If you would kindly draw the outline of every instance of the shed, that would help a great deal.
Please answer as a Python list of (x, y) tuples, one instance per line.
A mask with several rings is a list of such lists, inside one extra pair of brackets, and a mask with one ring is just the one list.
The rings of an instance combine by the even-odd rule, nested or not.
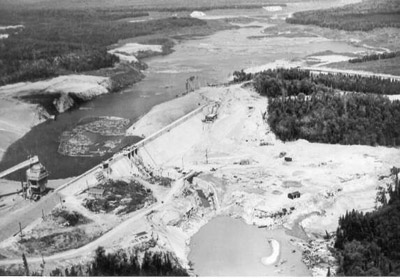
[(286, 157), (283, 159), (287, 162), (291, 162), (292, 160), (292, 158), (290, 157)]
[(147, 235), (147, 232), (143, 231), (141, 232), (140, 232), (134, 235), (137, 237), (141, 237)]
[(288, 198), (292, 199), (299, 198), (300, 198), (301, 194), (299, 191), (296, 191), (288, 194)]
[(88, 194), (96, 198), (103, 197), (104, 195), (105, 190), (101, 188), (98, 188), (94, 187), (96, 188), (91, 188), (88, 190)]

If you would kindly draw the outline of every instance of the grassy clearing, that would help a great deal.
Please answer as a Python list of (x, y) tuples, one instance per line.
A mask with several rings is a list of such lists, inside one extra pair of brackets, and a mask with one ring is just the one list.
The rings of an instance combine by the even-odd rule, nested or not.
[(89, 237), (83, 229), (76, 228), (68, 231), (56, 232), (51, 234), (40, 237), (33, 237), (25, 239), (20, 240), (19, 243), (24, 251), (29, 254), (38, 254), (49, 255), (54, 253), (76, 248), (80, 247), (93, 240), (93, 237)]
[[(47, 255), (66, 250), (78, 248), (88, 243), (97, 237), (100, 232), (95, 232), (87, 233), (85, 230), (85, 225), (91, 223), (92, 220), (82, 215), (81, 213), (63, 208), (55, 208), (45, 220), (36, 227), (28, 234), (27, 234), (18, 242), (21, 250), (28, 254), (41, 255), (39, 254)], [(21, 251), (17, 251), (19, 255)]]

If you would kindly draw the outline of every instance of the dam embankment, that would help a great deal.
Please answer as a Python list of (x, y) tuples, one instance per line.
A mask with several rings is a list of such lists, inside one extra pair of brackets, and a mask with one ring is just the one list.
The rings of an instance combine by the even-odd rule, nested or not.
[[(100, 183), (105, 179), (125, 177), (132, 175), (146, 175), (146, 172), (162, 171), (160, 174), (176, 179), (179, 173), (165, 171), (159, 170), (158, 165), (179, 157), (189, 148), (195, 144), (202, 131), (202, 119), (208, 111), (209, 104), (204, 104), (189, 113), (171, 123), (165, 127), (142, 140), (116, 153), (109, 159), (99, 164), (80, 175), (59, 186), (52, 192), (48, 194), (39, 201), (30, 205), (30, 209), (28, 213), (24, 210), (20, 210), (12, 213), (5, 221), (10, 229), (2, 231), (0, 235), (0, 242), (14, 235), (19, 230), (18, 223), (14, 220), (19, 220), (23, 228), (42, 216), (42, 210), (49, 212), (57, 205), (61, 203), (64, 197), (83, 191)], [(181, 136), (186, 133), (186, 137)], [(182, 150), (177, 153), (176, 150)]]

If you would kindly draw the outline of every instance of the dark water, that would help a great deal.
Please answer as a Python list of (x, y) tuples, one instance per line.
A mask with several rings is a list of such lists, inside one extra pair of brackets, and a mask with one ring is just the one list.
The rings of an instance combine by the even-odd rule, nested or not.
[[(302, 9), (306, 6), (298, 6), (302, 8), (289, 7), (282, 11), (274, 13), (263, 9), (251, 10), (246, 10), (246, 15), (254, 19), (259, 27), (255, 28), (243, 28), (218, 32), (210, 36), (185, 41), (175, 46), (175, 52), (167, 56), (150, 58), (144, 61), (150, 66), (145, 72), (146, 78), (123, 92), (101, 96), (96, 99), (85, 104), (80, 108), (58, 116), (56, 121), (48, 121), (35, 127), (22, 138), (8, 148), (0, 165), (0, 170), (5, 169), (22, 161), (29, 155), (38, 155), (41, 161), (50, 172), (50, 179), (64, 178), (80, 174), (107, 158), (110, 154), (100, 157), (91, 158), (85, 157), (71, 157), (60, 155), (57, 151), (59, 144), (59, 138), (62, 132), (73, 129), (83, 117), (114, 116), (130, 119), (132, 124), (146, 113), (155, 105), (172, 99), (185, 90), (185, 80), (191, 76), (198, 76), (199, 86), (204, 86), (208, 83), (225, 82), (232, 75), (233, 71), (264, 64), (281, 59), (292, 59), (304, 57), (313, 53), (328, 50), (339, 52), (351, 52), (360, 50), (343, 42), (333, 41), (319, 37), (305, 37), (293, 38), (277, 37), (259, 40), (252, 40), (247, 37), (260, 35), (266, 27), (271, 26), (269, 18), (277, 14), (291, 13), (297, 9)], [(224, 12), (223, 16), (243, 16), (244, 11), (238, 10), (210, 11), (214, 17)], [(132, 143), (139, 140), (135, 137), (127, 137), (124, 144)], [(12, 179), (20, 180), (21, 174), (14, 174)]]

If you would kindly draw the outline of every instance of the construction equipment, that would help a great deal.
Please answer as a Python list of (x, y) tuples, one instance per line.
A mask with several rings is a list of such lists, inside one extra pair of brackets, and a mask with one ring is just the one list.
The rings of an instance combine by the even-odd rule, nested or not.
[(209, 108), (209, 112), (202, 121), (203, 122), (208, 123), (213, 122), (217, 119), (218, 115), (218, 109), (220, 106), (220, 104), (219, 103), (215, 103), (210, 107)]
[(204, 119), (202, 121), (206, 123), (209, 122), (213, 122), (217, 119), (217, 115), (216, 113), (213, 113), (206, 115)]

